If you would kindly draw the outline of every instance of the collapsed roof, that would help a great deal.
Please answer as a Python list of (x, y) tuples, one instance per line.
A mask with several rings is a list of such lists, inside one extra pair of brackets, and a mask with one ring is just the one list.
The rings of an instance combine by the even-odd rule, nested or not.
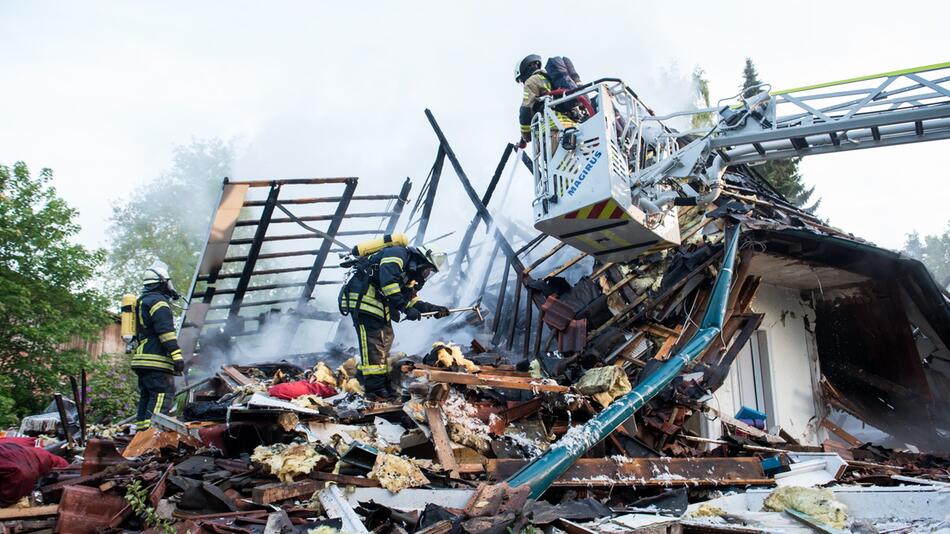
[[(843, 410), (899, 439), (929, 448), (940, 447), (950, 426), (947, 389), (950, 384), (950, 308), (946, 292), (937, 285), (921, 263), (848, 234), (789, 204), (749, 166), (730, 167), (723, 195), (706, 214), (696, 207), (680, 207), (682, 246), (649, 254), (626, 264), (594, 262), (586, 255), (507, 220), (496, 221), (488, 207), (515, 150), (507, 146), (483, 195), (476, 192), (436, 120), (426, 111), (439, 142), (436, 159), (405, 224), (416, 245), (447, 237), (427, 235), (430, 214), (438, 196), (444, 163), (447, 158), (476, 212), (461, 238), (447, 275), (438, 277), (439, 292), (458, 298), (464, 285), (486, 309), (486, 321), (472, 331), (466, 321), (453, 321), (442, 331), (463, 330), (515, 359), (555, 361), (561, 371), (576, 362), (583, 368), (622, 361), (633, 379), (652, 360), (660, 360), (690, 338), (691, 318), (701, 312), (721, 251), (722, 232), (728, 221), (744, 229), (738, 270), (723, 338), (703, 355), (690, 376), (702, 370), (702, 377), (678, 386), (679, 401), (657, 403), (642, 415), (646, 420), (666, 421), (669, 410), (684, 409), (676, 419), (683, 423), (698, 400), (721, 385), (734, 358), (763, 320), (753, 307), (757, 286), (767, 284), (797, 290), (815, 316), (797, 319), (809, 322), (820, 372), (815, 393), (828, 407)], [(348, 328), (329, 325), (341, 321), (333, 308), (336, 285), (342, 282), (330, 253), (346, 253), (344, 243), (394, 232), (410, 194), (408, 181), (393, 195), (356, 195), (357, 178), (227, 182), (189, 298), (181, 338), (186, 357), (209, 370), (219, 363), (233, 360), (240, 351), (253, 358), (332, 358), (346, 343)], [(319, 320), (319, 330), (336, 332), (321, 350), (293, 350), (298, 327)], [(312, 197), (313, 191), (333, 185), (344, 186), (341, 196)], [(384, 202), (390, 206), (350, 213), (352, 205)], [(493, 229), (483, 241), (475, 242), (480, 225)], [(254, 190), (268, 191), (267, 198), (251, 199)], [(313, 206), (335, 207), (329, 214)], [(301, 256), (307, 263), (288, 263)], [(669, 435), (669, 422), (659, 425)]]

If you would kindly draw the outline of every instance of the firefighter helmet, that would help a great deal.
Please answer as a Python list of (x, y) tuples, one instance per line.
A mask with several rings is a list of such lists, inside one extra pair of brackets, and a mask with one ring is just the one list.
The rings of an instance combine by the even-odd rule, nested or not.
[(446, 261), (447, 257), (446, 253), (438, 251), (438, 250), (432, 247), (423, 245), (415, 248), (416, 252), (425, 259), (425, 260), (435, 271), (439, 271)]
[(542, 58), (536, 54), (530, 54), (523, 59), (516, 65), (515, 72), (515, 78), (516, 82), (523, 83), (535, 72), (541, 68)]
[(143, 275), (142, 281), (144, 288), (151, 288), (154, 286), (174, 299), (180, 298), (173, 285), (169, 272), (168, 265), (161, 261), (157, 260), (150, 266), (146, 269)]

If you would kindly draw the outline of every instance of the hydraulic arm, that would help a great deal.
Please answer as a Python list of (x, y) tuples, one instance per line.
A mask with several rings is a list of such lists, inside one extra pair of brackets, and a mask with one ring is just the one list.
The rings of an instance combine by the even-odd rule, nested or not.
[[(545, 99), (543, 110), (534, 116), (532, 131), (535, 186), (534, 212), (536, 228), (604, 261), (625, 261), (655, 250), (680, 244), (676, 206), (710, 204), (722, 190), (722, 177), (729, 166), (820, 154), (950, 138), (950, 62), (780, 91), (770, 91), (767, 85), (749, 89), (750, 95), (737, 95), (712, 108), (655, 116), (620, 79), (605, 79), (592, 82), (565, 96)], [(672, 118), (699, 114), (712, 117), (708, 127), (679, 132), (665, 125)], [(574, 124), (566, 125), (559, 120), (557, 110), (578, 109), (570, 104), (581, 97), (589, 101), (594, 112), (576, 116)]]

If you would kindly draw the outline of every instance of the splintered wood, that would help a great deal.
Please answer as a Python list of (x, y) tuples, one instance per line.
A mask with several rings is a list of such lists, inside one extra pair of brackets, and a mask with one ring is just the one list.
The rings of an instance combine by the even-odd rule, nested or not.
[(424, 377), (433, 382), (470, 385), (484, 387), (494, 388), (527, 390), (541, 392), (548, 392), (565, 393), (569, 391), (570, 387), (541, 382), (537, 379), (501, 376), (485, 376), (454, 372), (423, 369), (416, 369), (411, 374), (416, 377)]

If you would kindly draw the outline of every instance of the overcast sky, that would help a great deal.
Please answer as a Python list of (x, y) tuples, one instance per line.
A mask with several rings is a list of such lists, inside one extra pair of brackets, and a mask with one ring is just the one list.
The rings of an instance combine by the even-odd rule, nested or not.
[[(622, 76), (661, 114), (689, 104), (688, 74), (697, 64), (707, 71), (714, 100), (736, 93), (745, 56), (753, 57), (762, 80), (784, 88), (950, 60), (950, 43), (946, 35), (950, 1), (915, 2), (900, 10), (891, 2), (521, 2), (69, 2), (2, 0), (0, 6), (0, 163), (24, 160), (34, 169), (52, 167), (59, 192), (80, 211), (83, 243), (104, 246), (110, 206), (168, 167), (173, 146), (197, 138), (237, 139), (243, 148), (234, 179), (359, 175), (361, 190), (395, 191), (404, 176), (424, 179), (437, 147), (422, 110), (432, 108), (470, 176), (483, 187), (506, 143), (515, 139), (519, 88), (512, 79), (513, 64), (527, 53), (570, 55), (584, 78)], [(907, 232), (940, 233), (948, 221), (950, 141), (806, 158), (800, 169), (823, 201), (819, 213), (834, 225), (888, 247), (900, 247)], [(506, 205), (529, 211), (526, 173)], [(458, 216), (454, 206), (441, 206), (440, 217)]]

